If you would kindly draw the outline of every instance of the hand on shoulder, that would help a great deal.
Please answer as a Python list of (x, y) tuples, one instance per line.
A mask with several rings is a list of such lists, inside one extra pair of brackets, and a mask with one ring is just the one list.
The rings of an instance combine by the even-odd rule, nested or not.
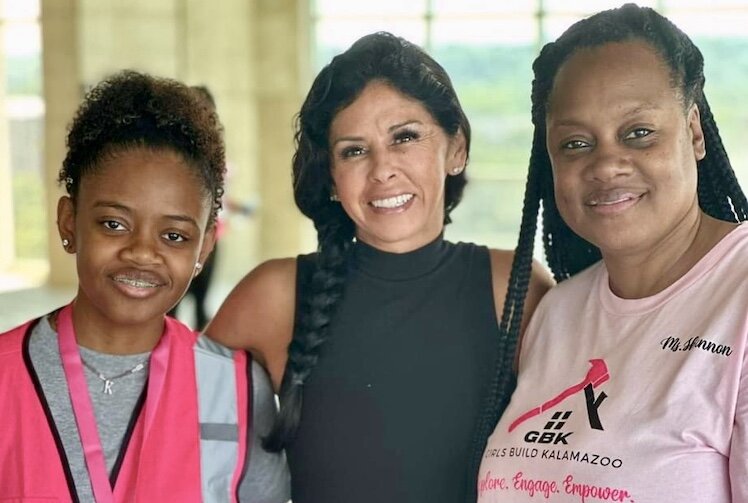
[(287, 349), (292, 337), (295, 310), (296, 272), (296, 258), (284, 258), (266, 261), (251, 271), (238, 283), (227, 297), (210, 323), (205, 330), (206, 335), (231, 348), (249, 350), (255, 359), (267, 369), (277, 393), (280, 386), (287, 356)]

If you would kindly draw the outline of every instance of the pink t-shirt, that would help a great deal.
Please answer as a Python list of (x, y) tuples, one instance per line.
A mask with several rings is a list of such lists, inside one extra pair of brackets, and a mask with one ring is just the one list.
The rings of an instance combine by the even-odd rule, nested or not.
[(643, 299), (626, 300), (615, 296), (609, 289), (607, 271), (601, 262), (552, 289), (538, 306), (523, 341), (518, 386), (484, 453), (478, 481), (479, 502), (592, 502), (615, 501), (637, 503), (693, 502), (704, 503), (748, 503), (748, 364), (746, 360), (748, 331), (748, 225), (740, 226), (725, 237), (683, 277), (662, 292)]

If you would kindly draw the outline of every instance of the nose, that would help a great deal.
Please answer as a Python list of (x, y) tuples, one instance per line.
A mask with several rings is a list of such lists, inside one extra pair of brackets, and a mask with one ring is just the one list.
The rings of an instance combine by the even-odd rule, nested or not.
[(397, 176), (396, 158), (397, 154), (394, 152), (390, 152), (386, 149), (382, 149), (371, 154), (372, 164), (370, 172), (370, 178), (374, 181), (381, 183), (384, 183)]
[(122, 251), (122, 255), (124, 259), (138, 265), (150, 265), (159, 262), (159, 256), (158, 247), (159, 245), (158, 236), (151, 236), (148, 232), (141, 231), (139, 232), (133, 232)]
[(631, 159), (623, 149), (619, 145), (604, 143), (598, 143), (595, 147), (591, 158), (587, 167), (587, 176), (590, 180), (602, 182), (607, 182), (619, 176), (629, 174), (631, 170)]

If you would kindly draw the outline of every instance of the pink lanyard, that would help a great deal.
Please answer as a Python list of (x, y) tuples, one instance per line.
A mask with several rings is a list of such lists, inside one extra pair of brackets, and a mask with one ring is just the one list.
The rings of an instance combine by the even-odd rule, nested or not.
[[(60, 310), (57, 320), (58, 339), (63, 368), (67, 381), (75, 419), (80, 434), (86, 466), (88, 471), (97, 503), (114, 503), (114, 495), (108, 476), (102, 448), (88, 387), (85, 377), (72, 322), (72, 303)], [(145, 437), (152, 422), (163, 387), (169, 355), (168, 329), (151, 354), (145, 415)]]

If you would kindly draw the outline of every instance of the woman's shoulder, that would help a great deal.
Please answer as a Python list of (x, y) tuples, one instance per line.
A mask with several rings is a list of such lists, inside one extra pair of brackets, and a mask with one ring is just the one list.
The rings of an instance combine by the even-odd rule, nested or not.
[(217, 318), (224, 313), (233, 314), (240, 312), (252, 311), (259, 307), (264, 311), (266, 307), (273, 306), (283, 307), (289, 299), (294, 298), (297, 263), (297, 258), (280, 258), (266, 261), (258, 265), (243, 277), (230, 293), (219, 310)]
[(515, 253), (511, 250), (494, 248), (487, 248), (488, 253), (491, 260), (492, 266), (497, 266), (502, 270), (508, 272), (511, 268), (513, 261)]
[(281, 258), (269, 260), (260, 264), (249, 272), (231, 291), (206, 329), (206, 335), (231, 348), (249, 350), (264, 365), (269, 355), (278, 352), (284, 352), (291, 338), (295, 308), (297, 258)]
[(262, 283), (265, 287), (267, 282), (273, 282), (284, 279), (292, 279), (295, 277), (298, 258), (294, 257), (281, 258), (271, 259), (261, 263), (246, 275), (240, 283), (245, 281), (249, 284), (256, 283)]
[[(512, 250), (493, 248), (488, 248), (488, 253), (491, 261), (492, 273), (495, 279), (508, 283), (515, 257), (515, 252)], [(544, 288), (544, 291), (556, 285), (548, 269), (537, 259), (532, 259), (530, 273), (530, 288)]]
[(490, 261), (490, 266), (492, 270), (498, 269), (508, 271), (511, 267), (513, 252), (509, 250), (491, 248), (485, 245), (472, 242), (467, 242), (463, 241), (453, 242), (445, 240), (446, 255), (464, 263), (470, 263), (481, 262), (486, 260)]
[(13, 328), (3, 331), (0, 335), (0, 356), (12, 353), (17, 353), (21, 352), (23, 340), (26, 335), (33, 326), (35, 326), (40, 319), (39, 318), (31, 320)]
[[(538, 259), (531, 259), (530, 266), (530, 274), (527, 291), (524, 301), (523, 314), (520, 333), (523, 333), (532, 314), (543, 297), (556, 284), (549, 271)], [(511, 250), (490, 248), (489, 253), (491, 261), (492, 277), (497, 314), (502, 312), (508, 289), (510, 277), (516, 254)]]
[(603, 261), (598, 261), (572, 276), (559, 282), (543, 297), (540, 310), (550, 313), (558, 311), (564, 313), (574, 306), (578, 306), (580, 296), (586, 296), (595, 286), (600, 280), (600, 275), (605, 274), (605, 266)]
[(25, 338), (33, 331), (37, 332), (46, 330), (56, 335), (56, 329), (51, 326), (50, 321), (57, 310), (53, 311), (32, 319), (28, 320), (17, 326), (9, 329), (2, 330), (0, 333), (0, 354), (7, 352), (14, 352), (19, 349)]
[[(497, 303), (503, 303), (503, 295), (508, 285), (515, 256), (514, 250), (494, 248), (469, 242), (449, 243), (449, 245), (464, 253), (487, 255), (490, 263), (490, 270), (494, 286), (494, 292), (501, 292), (501, 299), (497, 299)], [(532, 259), (530, 275), (530, 295), (535, 294), (539, 297), (556, 284), (548, 270), (538, 259)]]

